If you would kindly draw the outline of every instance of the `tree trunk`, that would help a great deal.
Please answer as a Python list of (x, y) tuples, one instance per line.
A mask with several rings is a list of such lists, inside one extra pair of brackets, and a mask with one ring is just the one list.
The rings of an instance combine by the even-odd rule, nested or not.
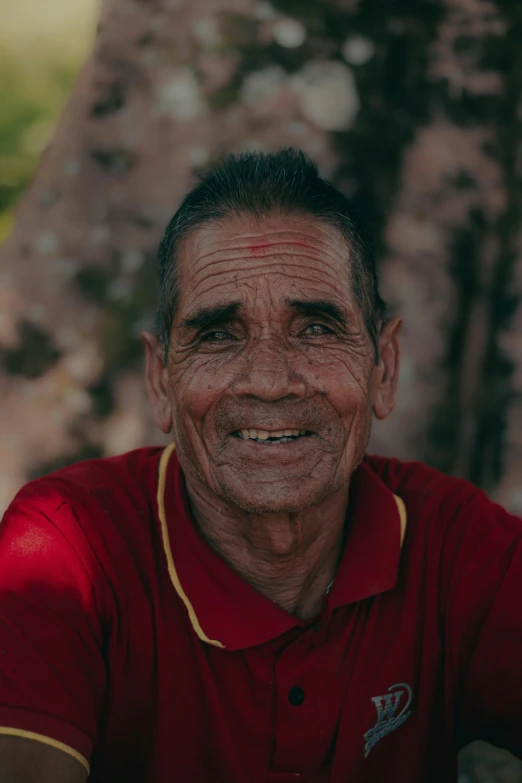
[[(140, 330), (151, 325), (155, 304), (155, 252), (165, 226), (199, 169), (227, 152), (292, 145), (302, 147), (371, 220), (377, 241), (382, 292), (393, 310), (404, 315), (403, 364), (397, 409), (390, 419), (374, 428), (371, 450), (423, 461), (476, 482), (508, 508), (522, 513), (522, 346), (518, 328), (522, 321), (521, 150), (522, 14), (518, 0), (306, 0), (104, 0), (96, 46), (74, 90), (53, 141), (20, 208), (12, 235), (2, 249), (0, 343), (2, 397), (0, 459), (5, 467), (0, 502), (4, 507), (24, 480), (80, 458), (115, 453), (161, 439), (151, 424), (141, 378)], [(506, 759), (506, 771), (488, 772), (490, 780), (522, 780), (520, 766)], [(482, 781), (471, 750), (463, 758), (463, 776)]]

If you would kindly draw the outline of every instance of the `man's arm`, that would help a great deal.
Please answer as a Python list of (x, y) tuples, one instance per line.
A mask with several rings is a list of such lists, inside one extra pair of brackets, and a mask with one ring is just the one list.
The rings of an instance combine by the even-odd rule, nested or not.
[(7, 736), (0, 736), (0, 783), (87, 783), (87, 771), (79, 761), (66, 753), (42, 743), (29, 739)]
[(83, 531), (88, 512), (81, 504), (72, 507), (53, 486), (42, 481), (26, 487), (9, 508), (0, 526), (0, 783), (41, 783), (48, 780), (54, 783), (74, 783), (87, 780), (90, 754), (98, 738), (98, 726), (105, 699), (106, 669), (103, 653), (105, 626), (100, 606), (106, 604), (95, 562)]
[(454, 701), (458, 735), (466, 742), (479, 739), (506, 749), (521, 757), (522, 743), (522, 520), (492, 502), (482, 493), (477, 493), (470, 503), (462, 509), (446, 532), (442, 563), (442, 583), (444, 589), (444, 633), (446, 649), (445, 658)]

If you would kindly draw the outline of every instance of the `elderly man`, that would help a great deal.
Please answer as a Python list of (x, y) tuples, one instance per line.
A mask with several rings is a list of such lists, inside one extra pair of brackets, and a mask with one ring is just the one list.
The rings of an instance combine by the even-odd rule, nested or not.
[(157, 335), (145, 334), (147, 390), (159, 429), (172, 435), (172, 445), (77, 464), (26, 485), (13, 502), (0, 528), (0, 783), (79, 783), (87, 778), (95, 783), (349, 783), (456, 781), (458, 748), (477, 737), (522, 752), (522, 523), (469, 484), (418, 464), (365, 455), (373, 415), (382, 420), (394, 407), (399, 363), (399, 318), (386, 319), (366, 231), (343, 195), (320, 178), (314, 165), (303, 154), (288, 149), (273, 155), (252, 154), (228, 159), (189, 193), (168, 227), (160, 251), (159, 317)]

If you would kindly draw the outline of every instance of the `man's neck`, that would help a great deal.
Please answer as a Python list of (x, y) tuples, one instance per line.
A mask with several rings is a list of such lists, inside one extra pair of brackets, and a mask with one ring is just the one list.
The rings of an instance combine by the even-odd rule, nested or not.
[(343, 487), (317, 506), (296, 514), (249, 514), (226, 504), (209, 495), (205, 489), (188, 481), (187, 487), (194, 519), (200, 531), (215, 551), (219, 553), (234, 570), (270, 599), (287, 611), (302, 619), (312, 619), (319, 614), (325, 593), (335, 576), (342, 552), (348, 496), (348, 486)]

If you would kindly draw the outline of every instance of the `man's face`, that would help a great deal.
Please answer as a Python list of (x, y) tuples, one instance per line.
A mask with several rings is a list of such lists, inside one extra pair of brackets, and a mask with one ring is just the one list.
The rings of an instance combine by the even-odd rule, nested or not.
[(215, 494), (246, 511), (259, 513), (296, 512), (315, 504), (347, 483), (367, 447), (372, 410), (383, 374), (375, 364), (374, 350), (350, 287), (349, 250), (341, 234), (328, 225), (306, 216), (270, 216), (259, 222), (248, 216), (215, 222), (192, 232), (184, 241), (179, 253), (180, 299), (174, 321), (167, 365), (162, 372), (166, 406), (180, 462), (190, 480), (200, 481)]

